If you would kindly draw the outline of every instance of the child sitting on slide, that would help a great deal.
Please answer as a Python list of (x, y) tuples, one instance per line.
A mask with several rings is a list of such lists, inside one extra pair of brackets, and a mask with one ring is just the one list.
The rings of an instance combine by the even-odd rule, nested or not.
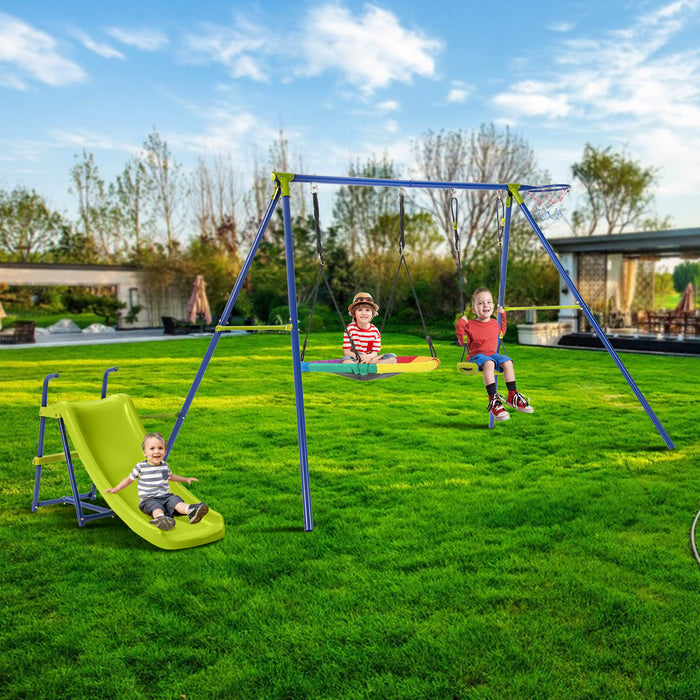
[(181, 497), (169, 492), (168, 481), (191, 483), (193, 481), (198, 482), (198, 478), (181, 476), (173, 474), (164, 460), (167, 448), (165, 438), (159, 433), (148, 433), (141, 444), (145, 460), (138, 463), (127, 477), (115, 487), (104, 489), (108, 493), (116, 493), (138, 480), (139, 507), (141, 511), (152, 517), (149, 523), (162, 530), (171, 530), (175, 525), (174, 514), (188, 515), (191, 524), (198, 523), (210, 511), (206, 503), (186, 504)]

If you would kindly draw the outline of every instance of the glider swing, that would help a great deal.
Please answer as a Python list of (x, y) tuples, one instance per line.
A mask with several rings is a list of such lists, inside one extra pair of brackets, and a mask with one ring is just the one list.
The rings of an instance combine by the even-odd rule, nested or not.
[[(301, 372), (314, 372), (334, 374), (338, 376), (364, 381), (387, 378), (406, 373), (426, 372), (437, 368), (440, 364), (430, 338), (404, 256), (405, 241), (404, 206), (404, 192), (400, 191), (400, 238), (399, 245), (400, 259), (380, 333), (388, 316), (401, 266), (405, 267), (424, 329), (431, 356), (398, 356), (396, 364), (369, 364), (357, 362), (345, 362), (342, 358), (314, 361), (304, 361), (304, 357), (318, 295), (321, 279), (324, 281), (343, 328), (347, 331), (347, 327), (326, 275), (324, 267), (325, 262), (321, 235), (317, 184), (312, 182), (311, 187), (313, 205), (317, 252), (319, 259), (319, 268), (306, 335), (301, 351)], [(359, 360), (359, 354), (349, 333), (348, 338), (355, 357)]]

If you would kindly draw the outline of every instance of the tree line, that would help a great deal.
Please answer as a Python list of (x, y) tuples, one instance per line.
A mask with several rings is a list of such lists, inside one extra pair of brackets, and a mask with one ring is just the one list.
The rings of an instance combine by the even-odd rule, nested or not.
[[(22, 186), (0, 193), (0, 261), (135, 264), (150, 270), (154, 292), (167, 293), (175, 285), (186, 294), (195, 274), (204, 274), (213, 308), (221, 311), (272, 193), (271, 171), (303, 172), (302, 157), (292, 154), (282, 131), (261, 163), (256, 157), (246, 184), (240, 164), (224, 154), (199, 159), (192, 173), (185, 170), (163, 138), (154, 130), (111, 182), (104, 179), (92, 152), (82, 150), (70, 171), (68, 189), (76, 200), (77, 219), (51, 209), (40, 193)], [(455, 229), (458, 233), (463, 288), (470, 290), (475, 284), (498, 285), (498, 237), (497, 202), (492, 191), (409, 190), (405, 194), (406, 255), (416, 287), (431, 302), (428, 316), (451, 317), (458, 305)], [(321, 222), (326, 272), (333, 295), (324, 286), (319, 290), (320, 318), (333, 311), (335, 295), (344, 304), (358, 288), (373, 292), (380, 305), (389, 296), (398, 263), (399, 197), (395, 187), (342, 186), (334, 192), (331, 212), (323, 212)], [(386, 155), (349, 162), (347, 176), (463, 182), (549, 184), (549, 173), (538, 168), (535, 153), (526, 141), (508, 128), (484, 125), (474, 131), (428, 131), (410, 144), (413, 162), (401, 168)], [(656, 172), (637, 163), (626, 154), (586, 145), (581, 160), (570, 169), (581, 194), (569, 221), (576, 236), (668, 227), (669, 223), (654, 216), (652, 189), (658, 180)], [(281, 213), (273, 219), (237, 305), (236, 313), (266, 321), (285, 312), (286, 282)], [(523, 217), (513, 217), (509, 257), (509, 289), (520, 304), (557, 303), (557, 278)], [(295, 202), (294, 235), (298, 290), (301, 304), (311, 304), (316, 292), (318, 261), (314, 222), (304, 195)], [(397, 279), (396, 303), (407, 322), (416, 319), (411, 307), (413, 296), (405, 278)]]

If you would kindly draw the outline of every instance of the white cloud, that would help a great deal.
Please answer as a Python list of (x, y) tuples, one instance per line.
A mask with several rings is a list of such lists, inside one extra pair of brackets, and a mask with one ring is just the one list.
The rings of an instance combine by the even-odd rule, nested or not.
[(382, 127), (383, 131), (390, 134), (394, 134), (399, 132), (400, 128), (398, 122), (392, 119), (383, 121)]
[(105, 58), (115, 58), (124, 59), (124, 55), (116, 49), (105, 43), (96, 41), (86, 33), (81, 30), (76, 29), (72, 33), (83, 45), (87, 49)]
[(124, 44), (145, 51), (156, 51), (169, 43), (167, 36), (160, 31), (147, 29), (138, 29), (132, 30), (113, 27), (107, 30), (107, 33), (115, 39)]
[(23, 76), (28, 76), (37, 81), (55, 86), (59, 86), (83, 81), (87, 78), (84, 70), (76, 63), (61, 55), (57, 41), (51, 36), (10, 15), (0, 13), (0, 64), (6, 63), (20, 73), (10, 73), (0, 77), (0, 81), (6, 86), (21, 89), (27, 88)]
[(550, 31), (555, 32), (564, 33), (569, 32), (573, 29), (574, 25), (572, 23), (564, 22), (555, 22), (547, 26)]
[(411, 83), (414, 77), (433, 78), (436, 69), (434, 56), (442, 47), (441, 42), (401, 26), (395, 14), (372, 5), (367, 5), (363, 16), (355, 17), (346, 8), (336, 5), (325, 5), (314, 9), (307, 19), (307, 25), (303, 30), (301, 45), (306, 64), (301, 71), (306, 76), (317, 76), (327, 71), (338, 70), (345, 81), (357, 87), (366, 95), (370, 95), (378, 89), (386, 87), (393, 82)]
[(199, 31), (188, 34), (185, 38), (185, 46), (189, 53), (187, 59), (197, 63), (201, 61), (220, 63), (226, 67), (232, 78), (248, 78), (262, 82), (267, 81), (266, 71), (260, 56), (255, 54), (265, 54), (267, 42), (262, 31), (249, 24), (241, 23), (234, 29), (205, 23), (200, 26)]
[(447, 101), (451, 103), (465, 103), (469, 95), (468, 89), (460, 88), (452, 88), (448, 93), (447, 97)]
[(509, 93), (502, 93), (494, 97), (494, 103), (505, 111), (519, 116), (534, 117), (544, 117), (550, 119), (562, 118), (571, 114), (572, 108), (566, 94), (561, 93), (557, 94), (545, 83), (533, 81), (524, 81), (516, 85)]
[(569, 39), (554, 47), (554, 67), (539, 75), (546, 79), (521, 82), (494, 97), (494, 104), (502, 110), (501, 118), (518, 122), (522, 118), (543, 117), (551, 120), (579, 118), (585, 120), (588, 127), (594, 123), (611, 128), (625, 127), (634, 122), (638, 126), (661, 125), (692, 128), (700, 122), (700, 53), (697, 49), (674, 50), (675, 36), (684, 26), (688, 11), (700, 6), (700, 0), (678, 0), (661, 7), (654, 12), (641, 15), (625, 28), (611, 32), (601, 38), (577, 37)]
[(377, 109), (382, 112), (386, 112), (397, 111), (400, 107), (400, 103), (395, 100), (387, 100), (377, 104)]

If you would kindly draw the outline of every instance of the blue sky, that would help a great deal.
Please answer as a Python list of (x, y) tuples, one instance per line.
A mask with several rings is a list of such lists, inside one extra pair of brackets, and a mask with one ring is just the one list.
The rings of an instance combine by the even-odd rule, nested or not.
[(585, 143), (626, 151), (643, 165), (659, 168), (656, 213), (671, 216), (674, 227), (700, 226), (695, 194), (700, 186), (700, 42), (700, 0), (615, 2), (589, 1), (475, 3), (289, 1), (242, 2), (151, 0), (104, 3), (73, 0), (1, 0), (0, 19), (0, 187), (10, 189), (19, 184), (40, 191), (53, 206), (73, 215), (74, 201), (67, 193), (70, 169), (83, 148), (93, 153), (103, 177), (112, 180), (155, 128), (180, 162), (190, 168), (201, 155), (231, 154), (245, 171), (256, 155), (262, 161), (280, 129), (284, 130), (292, 152), (303, 159), (304, 171), (327, 175), (345, 175), (349, 161), (387, 153), (409, 177), (412, 140), (429, 130), (471, 130), (486, 122), (511, 127), (534, 148), (539, 166), (550, 171), (552, 182), (571, 182), (571, 165), (580, 159)]

